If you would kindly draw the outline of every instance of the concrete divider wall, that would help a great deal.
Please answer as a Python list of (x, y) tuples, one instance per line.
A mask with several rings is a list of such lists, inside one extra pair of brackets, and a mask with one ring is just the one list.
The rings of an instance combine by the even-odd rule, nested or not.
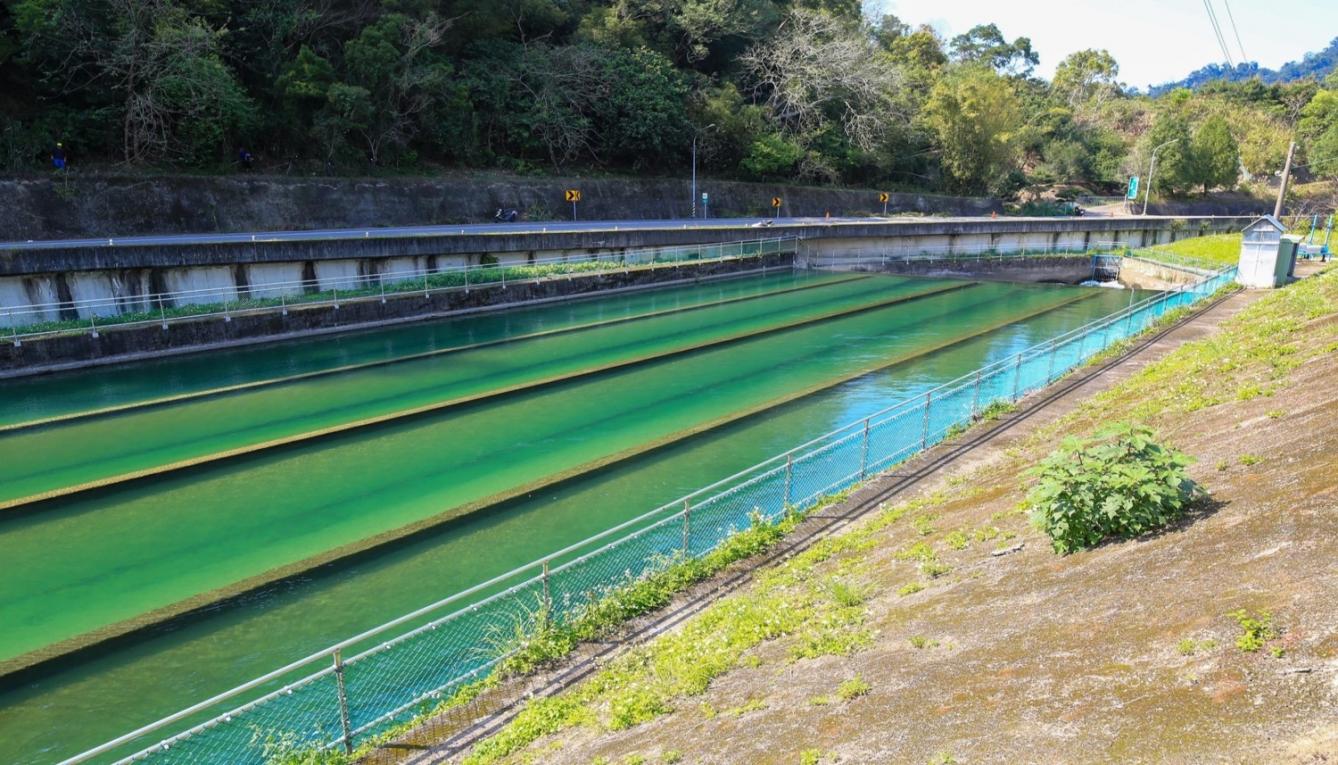
[(618, 291), (634, 290), (724, 276), (740, 272), (791, 267), (792, 254), (784, 253), (741, 260), (699, 263), (639, 270), (602, 272), (537, 282), (493, 284), (462, 290), (386, 294), (385, 301), (375, 297), (345, 301), (339, 304), (295, 305), (282, 312), (274, 310), (173, 322), (164, 327), (156, 322), (108, 327), (95, 334), (88, 331), (30, 339), (17, 345), (0, 339), (0, 377), (44, 371), (60, 368), (119, 361), (145, 355), (187, 352), (205, 347), (260, 342), (298, 335), (377, 326)]

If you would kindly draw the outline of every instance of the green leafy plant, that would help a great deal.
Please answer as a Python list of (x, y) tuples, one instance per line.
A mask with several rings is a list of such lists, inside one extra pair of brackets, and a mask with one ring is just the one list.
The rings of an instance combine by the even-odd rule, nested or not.
[(925, 585), (922, 583), (917, 581), (913, 581), (907, 583), (897, 590), (898, 594), (899, 595), (904, 597), (921, 591), (925, 589)]
[[(1245, 609), (1239, 609), (1227, 614), (1236, 621), (1242, 631), (1235, 641), (1235, 645), (1243, 652), (1256, 652), (1267, 643), (1279, 637), (1279, 632), (1273, 624), (1271, 614), (1266, 611), (1261, 611), (1256, 615), (1252, 614)], [(1274, 656), (1281, 656), (1279, 652), (1274, 652)]]
[(846, 701), (866, 695), (871, 690), (871, 686), (862, 677), (858, 675), (841, 683), (837, 689), (837, 696)]
[(1050, 537), (1054, 551), (1062, 555), (1092, 547), (1109, 538), (1131, 538), (1159, 529), (1182, 516), (1201, 489), (1184, 472), (1191, 458), (1158, 442), (1155, 433), (1145, 426), (1118, 424), (1102, 429), (1093, 440), (1068, 439), (1029, 474), (1036, 479), (1026, 498), (1033, 523)]

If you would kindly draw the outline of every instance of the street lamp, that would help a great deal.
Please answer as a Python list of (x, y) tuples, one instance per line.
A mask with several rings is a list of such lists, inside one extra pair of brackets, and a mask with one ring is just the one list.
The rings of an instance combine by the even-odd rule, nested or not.
[(1177, 138), (1163, 143), (1153, 149), (1150, 165), (1148, 180), (1143, 208), (1142, 215), (1146, 215), (1155, 172), (1157, 153), (1163, 148), (1181, 140)]
[(695, 129), (692, 144), (691, 179), (691, 190), (690, 217), (695, 219), (697, 217), (696, 213), (697, 197), (697, 145), (700, 134), (717, 126), (713, 123), (699, 129)]

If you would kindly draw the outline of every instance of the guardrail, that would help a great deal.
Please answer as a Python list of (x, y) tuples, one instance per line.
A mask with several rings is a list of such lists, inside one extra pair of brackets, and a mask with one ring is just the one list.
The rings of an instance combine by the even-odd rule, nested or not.
[(944, 440), (996, 401), (1013, 401), (1050, 383), (1117, 341), (1138, 333), (1167, 312), (1203, 299), (1234, 279), (1235, 267), (1219, 271), (1186, 288), (1153, 296), (825, 434), (745, 470), (571, 546), (327, 648), (65, 761), (68, 765), (96, 759), (244, 763), (261, 763), (277, 754), (307, 748), (351, 748), (394, 723), (426, 711), (489, 671), (516, 649), (505, 638), (535, 630), (541, 619), (571, 620), (612, 591), (685, 558), (705, 555), (755, 518), (772, 523), (792, 509), (803, 510)]
[(260, 313), (287, 313), (290, 309), (323, 307), (370, 301), (384, 302), (398, 295), (441, 293), (569, 278), (574, 275), (728, 261), (794, 251), (797, 246), (795, 237), (775, 237), (704, 245), (660, 247), (576, 257), (554, 257), (522, 262), (450, 266), (434, 271), (417, 269), (254, 284), (239, 296), (236, 285), (207, 288), (0, 307), (0, 327), (8, 329), (0, 337), (16, 344), (40, 337), (87, 332), (97, 336), (100, 328), (161, 325), (165, 331), (174, 322), (219, 318), (228, 321), (237, 316)]

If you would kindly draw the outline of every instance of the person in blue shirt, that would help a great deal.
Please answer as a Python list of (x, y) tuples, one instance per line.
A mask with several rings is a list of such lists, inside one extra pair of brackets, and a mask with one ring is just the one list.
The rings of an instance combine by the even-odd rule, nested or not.
[(67, 155), (62, 142), (57, 142), (50, 155), (53, 166), (58, 171), (66, 169), (67, 163)]

